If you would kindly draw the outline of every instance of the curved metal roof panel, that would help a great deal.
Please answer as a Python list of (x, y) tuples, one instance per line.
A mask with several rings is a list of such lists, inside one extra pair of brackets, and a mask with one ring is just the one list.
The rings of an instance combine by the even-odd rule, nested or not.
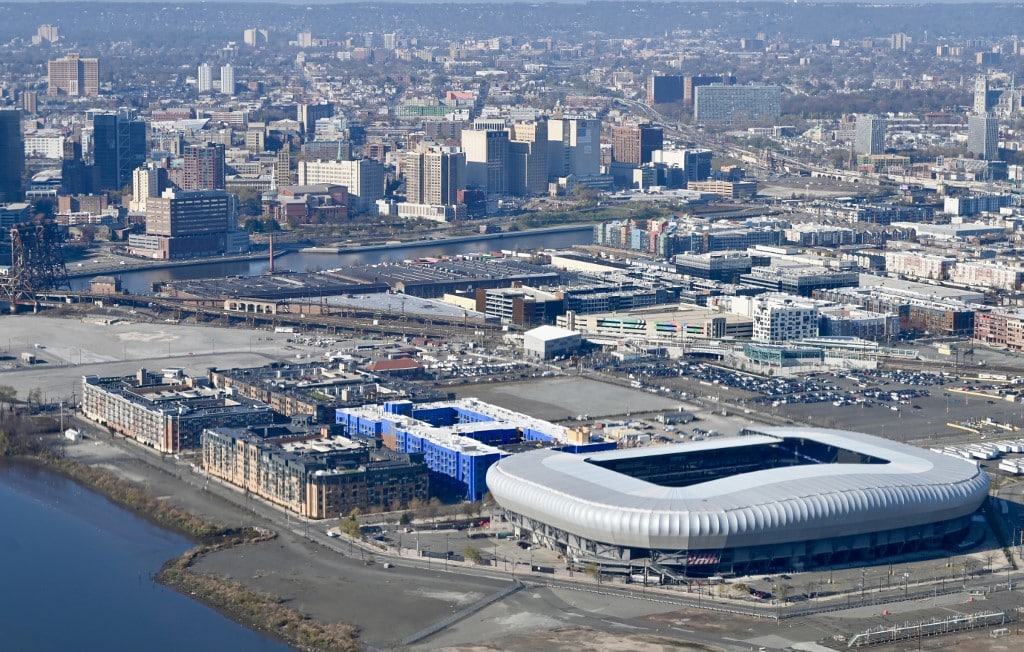
[[(988, 492), (989, 476), (974, 463), (868, 435), (846, 431), (799, 428), (764, 428), (756, 435), (650, 448), (612, 451), (588, 455), (576, 455), (547, 449), (510, 456), (491, 466), (486, 481), (493, 496), (504, 508), (588, 539), (623, 546), (651, 549), (710, 549), (802, 541), (873, 532), (942, 521), (970, 514), (978, 508)], [(758, 470), (682, 487), (658, 485), (589, 462), (663, 455), (674, 452), (722, 449), (777, 442), (784, 438), (802, 438), (887, 460), (887, 464), (815, 464)]]

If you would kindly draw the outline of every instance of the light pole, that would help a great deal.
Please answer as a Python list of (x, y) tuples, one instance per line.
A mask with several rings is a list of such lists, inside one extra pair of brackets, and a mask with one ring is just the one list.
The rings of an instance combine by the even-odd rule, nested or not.
[(445, 536), (446, 541), (445, 562), (445, 570), (447, 570), (448, 564), (448, 560), (450, 555), (449, 542), (449, 535), (447, 532)]

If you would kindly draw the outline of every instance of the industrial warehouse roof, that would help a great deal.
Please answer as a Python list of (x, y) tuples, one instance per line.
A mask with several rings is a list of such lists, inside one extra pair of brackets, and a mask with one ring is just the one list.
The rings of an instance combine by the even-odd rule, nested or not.
[(526, 332), (525, 336), (541, 341), (552, 341), (581, 334), (579, 332), (555, 326), (547, 325), (543, 325)]
[[(551, 450), (534, 451), (505, 458), (490, 468), (486, 483), (497, 502), (506, 509), (582, 537), (610, 544), (645, 549), (714, 549), (815, 540), (944, 521), (975, 512), (988, 493), (988, 475), (975, 464), (868, 435), (844, 431), (801, 428), (763, 428), (756, 435), (666, 446), (578, 455)], [(761, 469), (682, 486), (659, 485), (599, 465), (679, 453), (780, 444), (789, 440), (810, 441), (876, 459), (876, 463), (816, 463)]]

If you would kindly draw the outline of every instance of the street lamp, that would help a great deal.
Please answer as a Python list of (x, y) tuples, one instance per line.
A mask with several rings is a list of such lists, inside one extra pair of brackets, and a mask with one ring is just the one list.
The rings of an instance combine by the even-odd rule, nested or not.
[(450, 534), (446, 533), (445, 538), (446, 542), (445, 561), (445, 570), (447, 570), (448, 564), (448, 560), (450, 555), (449, 542), (449, 535)]

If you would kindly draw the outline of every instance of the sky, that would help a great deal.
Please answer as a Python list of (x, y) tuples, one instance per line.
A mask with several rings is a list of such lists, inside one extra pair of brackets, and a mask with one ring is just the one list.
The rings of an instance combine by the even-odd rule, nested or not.
[[(634, 3), (682, 3), (723, 4), (712, 0), (0, 0), (0, 5), (22, 3), (73, 4), (93, 4), (117, 2), (128, 3), (161, 3), (170, 5), (194, 3), (200, 2), (209, 4), (232, 3), (257, 3), (306, 5), (329, 4), (456, 4), (583, 4), (587, 2)], [(743, 3), (776, 4), (859, 4), (875, 6), (896, 5), (960, 4), (966, 3), (1003, 4), (1016, 6), (1020, 3), (1009, 0), (885, 0), (881, 1), (859, 0), (730, 0)]]

